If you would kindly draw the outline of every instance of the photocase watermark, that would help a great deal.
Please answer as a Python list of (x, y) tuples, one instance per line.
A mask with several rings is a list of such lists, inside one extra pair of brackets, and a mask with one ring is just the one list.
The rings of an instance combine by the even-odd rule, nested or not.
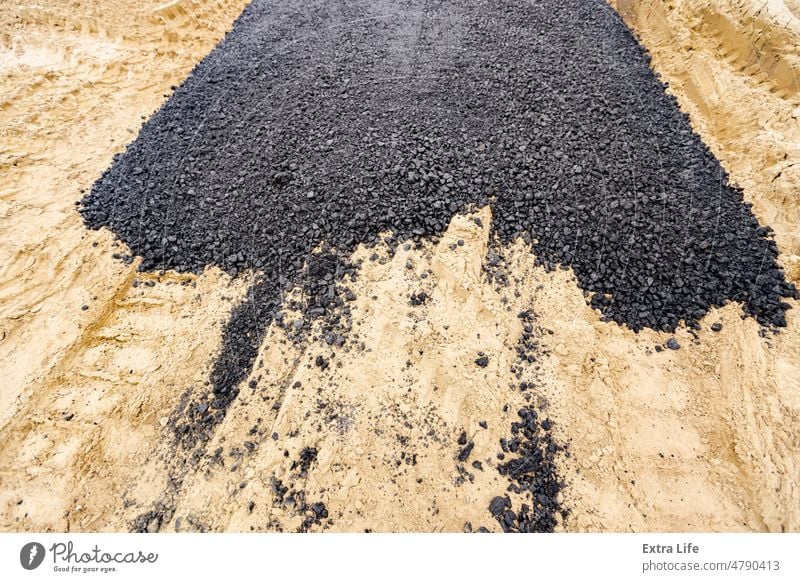
[(20, 552), (20, 562), (23, 568), (27, 570), (33, 570), (39, 567), (42, 563), (45, 557), (46, 553), (44, 546), (37, 542), (29, 542), (23, 546)]
[(68, 542), (55, 542), (47, 551), (41, 543), (31, 542), (24, 545), (20, 551), (20, 565), (27, 570), (33, 570), (41, 566), (48, 554), (52, 561), (52, 567), (55, 572), (76, 572), (89, 573), (94, 572), (107, 573), (117, 571), (117, 565), (148, 564), (153, 564), (158, 560), (159, 554), (151, 552), (146, 553), (140, 550), (128, 551), (105, 551), (96, 544), (88, 550), (78, 550), (72, 542)]

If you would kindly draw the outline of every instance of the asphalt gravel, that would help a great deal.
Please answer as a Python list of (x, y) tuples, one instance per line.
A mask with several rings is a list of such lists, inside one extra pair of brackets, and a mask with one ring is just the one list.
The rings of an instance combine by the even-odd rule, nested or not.
[[(648, 55), (617, 16), (602, 0), (311, 1), (253, 0), (215, 51), (201, 62), (83, 199), (80, 209), (89, 228), (109, 227), (141, 260), (141, 269), (199, 272), (213, 264), (234, 275), (255, 270), (259, 278), (227, 324), (222, 352), (211, 375), (215, 397), (207, 422), (217, 421), (249, 370), (266, 329), (280, 307), (282, 291), (296, 283), (311, 252), (325, 241), (343, 258), (361, 243), (376, 243), (380, 232), (393, 231), (392, 242), (440, 236), (454, 214), (491, 204), (494, 233), (502, 243), (523, 236), (546, 268), (570, 267), (602, 318), (635, 329), (674, 330), (681, 321), (693, 324), (711, 308), (735, 300), (764, 326), (785, 326), (786, 297), (798, 297), (778, 265), (776, 245), (719, 164), (650, 69)], [(318, 261), (310, 305), (333, 301), (339, 261)]]
[(532, 407), (525, 407), (518, 410), (519, 421), (511, 424), (511, 438), (501, 439), (500, 443), (503, 453), (502, 462), (497, 467), (499, 473), (507, 477), (510, 482), (507, 490), (521, 497), (523, 501), (516, 512), (509, 496), (496, 497), (490, 502), (489, 511), (501, 526), (504, 532), (535, 533), (554, 531), (560, 517), (562, 521), (568, 517), (568, 510), (562, 506), (559, 495), (565, 485), (558, 474), (555, 458), (558, 453), (565, 453), (565, 449), (555, 441), (551, 432), (552, 422), (548, 419), (540, 421), (538, 412)]

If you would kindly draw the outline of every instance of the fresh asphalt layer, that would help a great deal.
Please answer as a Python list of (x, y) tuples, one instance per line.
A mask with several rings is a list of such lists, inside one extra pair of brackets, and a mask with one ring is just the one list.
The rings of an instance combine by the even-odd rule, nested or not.
[[(213, 402), (195, 413), (197, 423), (212, 428), (221, 418), (250, 369), (265, 331), (280, 308), (282, 290), (303, 281), (315, 314), (338, 302), (335, 282), (347, 268), (345, 258), (360, 244), (376, 243), (379, 233), (393, 231), (392, 243), (441, 235), (453, 214), (489, 204), (493, 212), (493, 232), (501, 243), (523, 236), (544, 265), (570, 267), (601, 318), (635, 329), (673, 330), (681, 321), (693, 327), (710, 308), (734, 301), (766, 327), (785, 326), (783, 298), (798, 296), (778, 265), (776, 245), (683, 114), (650, 69), (648, 55), (617, 16), (602, 0), (309, 1), (253, 0), (229, 34), (174, 93), (83, 199), (81, 211), (90, 228), (109, 227), (142, 261), (142, 270), (200, 271), (213, 264), (235, 275), (249, 270), (259, 274), (244, 303), (235, 309), (225, 331), (223, 348), (212, 373)], [(303, 264), (321, 243), (329, 243), (328, 257), (303, 275)]]

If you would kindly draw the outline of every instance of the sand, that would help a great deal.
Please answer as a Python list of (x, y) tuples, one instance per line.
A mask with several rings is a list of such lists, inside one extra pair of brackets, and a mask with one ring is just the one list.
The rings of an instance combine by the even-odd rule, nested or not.
[[(220, 342), (221, 325), (247, 286), (212, 269), (200, 276), (142, 276), (111, 253), (127, 253), (107, 232), (86, 232), (73, 205), (176, 84), (230, 26), (244, 2), (126, 2), (51, 1), (0, 6), (0, 318), (0, 372), (6, 380), (0, 395), (0, 528), (4, 531), (126, 531), (142, 513), (166, 507), (161, 531), (257, 531), (298, 529), (303, 518), (272, 504), (274, 479), (305, 492), (308, 501), (324, 500), (335, 531), (462, 531), (466, 522), (497, 530), (487, 511), (488, 501), (506, 488), (494, 456), (524, 398), (510, 369), (522, 324), (516, 313), (531, 308), (542, 336), (535, 394), (571, 454), (558, 457), (570, 516), (558, 528), (570, 531), (799, 531), (800, 522), (800, 312), (795, 301), (782, 334), (760, 337), (758, 325), (733, 304), (706, 316), (698, 339), (679, 329), (680, 350), (654, 351), (671, 336), (646, 330), (638, 334), (598, 320), (569, 271), (544, 272), (521, 242), (502, 250), (512, 287), (490, 284), (481, 269), (490, 240), (488, 209), (477, 209), (484, 226), (457, 216), (441, 242), (370, 261), (371, 250), (356, 251), (364, 266), (349, 286), (356, 294), (353, 326), (365, 349), (334, 350), (319, 341), (298, 348), (275, 326), (268, 332), (254, 376), (265, 390), (244, 388), (207, 446), (225, 461), (192, 463), (171, 443), (169, 419), (185, 394), (202, 390)], [(798, 282), (798, 96), (792, 81), (800, 30), (796, 3), (771, 2), (759, 12), (748, 2), (621, 3), (620, 10), (654, 55), (653, 62), (695, 127), (751, 201), (760, 220), (775, 229), (783, 263)], [(462, 429), (476, 442), (471, 458), (484, 463), (462, 484), (455, 457)], [(304, 477), (291, 467), (304, 447), (316, 447), (318, 459)], [(409, 275), (408, 260), (414, 273), (428, 271), (426, 304), (411, 307), (407, 297), (420, 289), (419, 280)], [(745, 40), (761, 48), (757, 72), (749, 64)], [(486, 369), (473, 365), (478, 350), (492, 355)], [(331, 359), (324, 372), (312, 363), (318, 354)], [(707, 329), (717, 321), (724, 323), (719, 334)]]
[(0, 8), (0, 326), (0, 367), (5, 381), (0, 396), (0, 427), (5, 442), (0, 455), (0, 500), (2, 529), (92, 530), (101, 527), (125, 530), (125, 525), (98, 522), (99, 511), (119, 505), (119, 487), (136, 476), (140, 461), (159, 434), (161, 411), (174, 405), (173, 393), (186, 383), (204, 381), (204, 370), (219, 345), (220, 325), (240, 292), (219, 272), (198, 279), (195, 287), (182, 287), (173, 275), (165, 286), (133, 288), (135, 269), (111, 257), (118, 250), (109, 233), (87, 232), (73, 205), (135, 133), (143, 120), (161, 105), (173, 84), (179, 83), (223, 35), (245, 2), (174, 2), (166, 8), (153, 1), (100, 2), (53, 0), (44, 2), (4, 2)]

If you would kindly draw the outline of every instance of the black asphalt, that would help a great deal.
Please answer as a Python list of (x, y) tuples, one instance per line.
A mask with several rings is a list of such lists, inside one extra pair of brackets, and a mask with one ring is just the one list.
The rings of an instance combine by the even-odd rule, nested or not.
[[(295, 283), (310, 252), (325, 240), (334, 247), (333, 257), (346, 256), (360, 243), (373, 243), (381, 231), (393, 230), (397, 240), (441, 235), (453, 214), (490, 203), (493, 209), (493, 231), (502, 242), (525, 236), (543, 264), (570, 266), (603, 318), (635, 329), (673, 330), (682, 321), (692, 325), (712, 307), (735, 301), (765, 326), (785, 326), (783, 298), (797, 295), (776, 263), (777, 248), (719, 164), (649, 68), (649, 57), (617, 16), (602, 0), (319, 1), (253, 0), (231, 32), (197, 68), (84, 198), (81, 211), (90, 228), (108, 227), (142, 259), (142, 268), (199, 272), (213, 264), (235, 274), (254, 269), (261, 277), (226, 327), (223, 350), (212, 373), (215, 401), (202, 418), (209, 425), (218, 420), (251, 366), (259, 344), (280, 303), (281, 290)], [(340, 261), (335, 258), (306, 286), (316, 307), (335, 300)]]

